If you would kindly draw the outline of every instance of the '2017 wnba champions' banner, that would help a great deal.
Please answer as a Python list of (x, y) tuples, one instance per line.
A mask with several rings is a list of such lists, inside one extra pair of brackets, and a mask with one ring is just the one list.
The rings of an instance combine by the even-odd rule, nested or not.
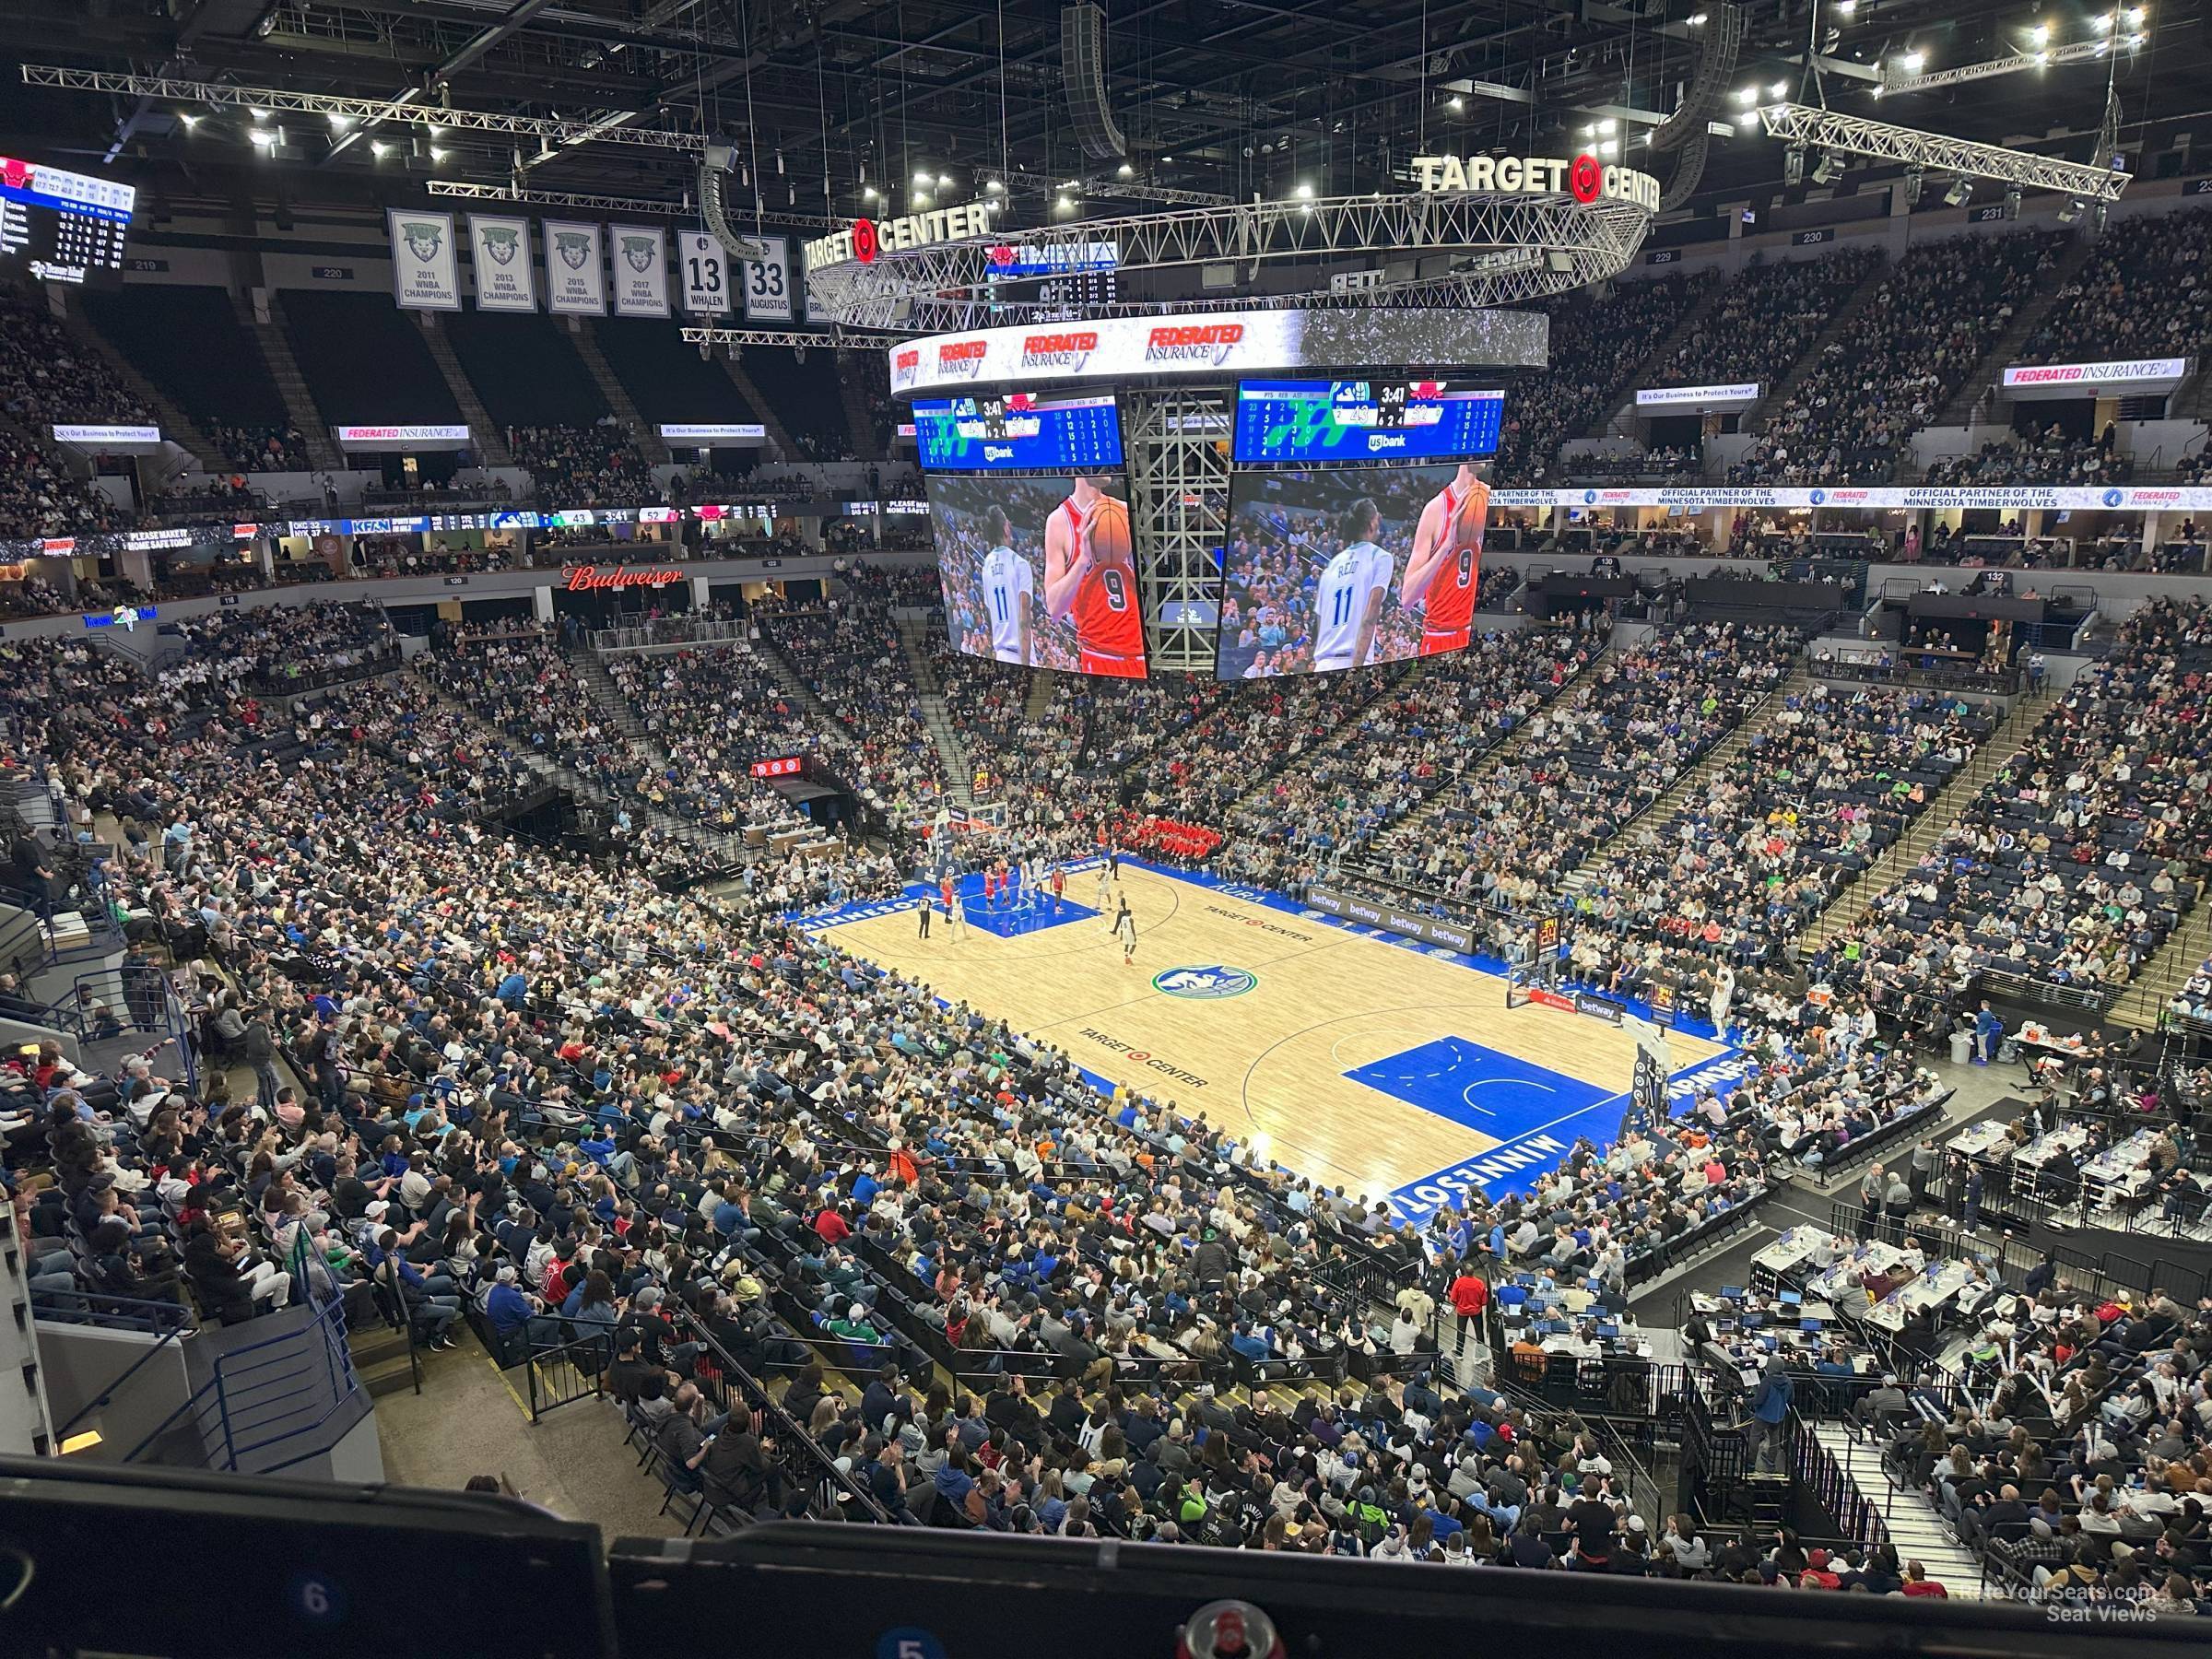
[(453, 240), (453, 216), (448, 213), (390, 208), (388, 220), (395, 302), (403, 309), (459, 311), (462, 307)]

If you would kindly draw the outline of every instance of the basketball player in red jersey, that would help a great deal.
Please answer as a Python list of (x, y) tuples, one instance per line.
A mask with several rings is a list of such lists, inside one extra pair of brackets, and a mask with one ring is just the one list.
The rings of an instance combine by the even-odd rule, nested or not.
[(1469, 642), (1473, 611), (1479, 582), (1479, 563), (1490, 490), (1468, 463), (1461, 463), (1457, 475), (1424, 509), (1416, 527), (1413, 547), (1402, 580), (1402, 603), (1406, 609), (1423, 608), (1424, 629), (1418, 654), (1429, 655), (1465, 648)]
[(1046, 615), (1071, 622), (1077, 637), (1082, 673), (1143, 679), (1146, 670), (1127, 503), (1106, 493), (1110, 478), (1076, 477), (1069, 497), (1051, 513), (1044, 529)]

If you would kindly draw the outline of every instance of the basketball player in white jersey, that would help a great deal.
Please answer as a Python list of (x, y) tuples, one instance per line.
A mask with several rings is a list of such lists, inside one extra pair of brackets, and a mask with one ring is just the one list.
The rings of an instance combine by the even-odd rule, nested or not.
[(998, 661), (1026, 665), (1033, 665), (1032, 600), (1036, 583), (1035, 571), (1026, 559), (1011, 548), (1011, 524), (1004, 509), (994, 503), (982, 515), (982, 529), (992, 546), (981, 562), (979, 577), (989, 626), (992, 655)]
[(1371, 660), (1376, 629), (1393, 573), (1392, 555), (1375, 543), (1381, 529), (1380, 511), (1372, 499), (1359, 498), (1344, 513), (1340, 527), (1345, 546), (1324, 568), (1316, 588), (1314, 672), (1363, 666)]
[(1135, 921), (1124, 896), (1122, 900), (1112, 925), (1112, 935), (1122, 942), (1124, 965), (1131, 965), (1136, 943), (1137, 933)]

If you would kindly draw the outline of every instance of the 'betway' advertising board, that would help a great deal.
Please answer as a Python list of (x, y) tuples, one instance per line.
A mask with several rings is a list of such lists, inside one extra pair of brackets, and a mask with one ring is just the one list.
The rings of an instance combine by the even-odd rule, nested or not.
[(2184, 357), (2149, 359), (2125, 359), (2067, 364), (2012, 365), (2004, 370), (2000, 380), (2006, 392), (2016, 398), (2053, 398), (2088, 394), (2104, 388), (2148, 391), (2178, 383), (2189, 371), (2190, 360)]
[(1992, 487), (1804, 487), (1495, 488), (1489, 497), (1492, 509), (1566, 507), (1570, 509), (1671, 507), (1692, 512), (1718, 508), (1808, 509), (1821, 507), (1863, 510), (1998, 509), (2011, 511), (2212, 512), (2212, 487), (1995, 486)]
[(1476, 950), (1472, 929), (1318, 884), (1307, 890), (1304, 902), (1312, 909), (1344, 920), (1465, 953)]
[(1548, 323), (1542, 314), (1505, 311), (1389, 312), (1368, 309), (1321, 311), (1295, 310), (1108, 318), (925, 336), (890, 348), (890, 377), (893, 393), (1049, 380), (1128, 379), (1157, 375), (1212, 374), (1226, 377), (1286, 368), (1400, 363), (1423, 370), (1460, 367), (1543, 367), (1547, 352)]

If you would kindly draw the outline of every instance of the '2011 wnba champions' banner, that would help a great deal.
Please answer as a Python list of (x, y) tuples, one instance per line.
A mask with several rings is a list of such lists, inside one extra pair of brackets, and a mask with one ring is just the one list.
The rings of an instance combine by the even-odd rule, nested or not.
[(529, 219), (521, 218), (472, 215), (469, 219), (477, 307), (481, 311), (535, 312), (536, 304)]
[(388, 219), (395, 301), (403, 309), (459, 311), (462, 307), (453, 240), (453, 216), (448, 213), (390, 208)]

